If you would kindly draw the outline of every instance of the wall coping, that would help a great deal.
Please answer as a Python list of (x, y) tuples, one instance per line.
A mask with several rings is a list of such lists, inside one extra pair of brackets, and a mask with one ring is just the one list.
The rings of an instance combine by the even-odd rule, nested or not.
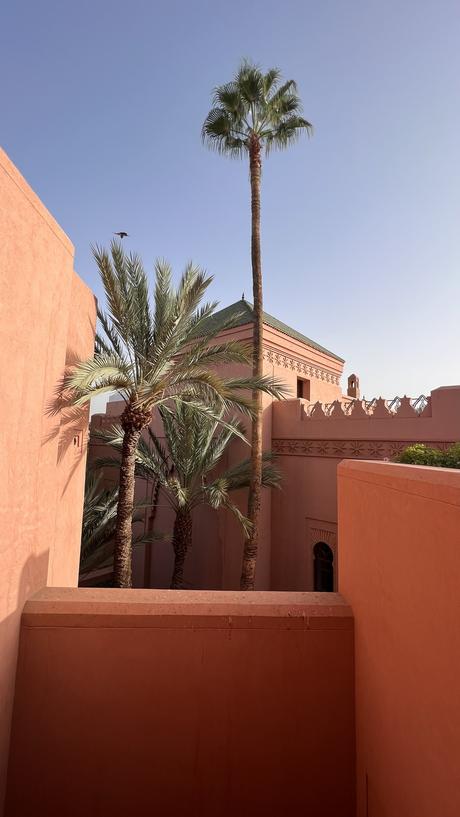
[(415, 495), (438, 502), (440, 501), (460, 507), (460, 470), (444, 468), (367, 460), (342, 460), (338, 466), (338, 479), (351, 479), (395, 490), (404, 493)]
[(4, 150), (0, 146), (0, 168), (5, 172), (21, 191), (25, 197), (47, 225), (60, 241), (71, 256), (74, 257), (74, 246), (70, 239), (56, 220), (51, 214), (39, 197), (30, 186)]
[(161, 627), (242, 628), (353, 629), (352, 611), (341, 595), (336, 593), (290, 592), (193, 591), (93, 588), (48, 588), (42, 589), (25, 603), (22, 620), (23, 626), (29, 628), (57, 626), (62, 627)]

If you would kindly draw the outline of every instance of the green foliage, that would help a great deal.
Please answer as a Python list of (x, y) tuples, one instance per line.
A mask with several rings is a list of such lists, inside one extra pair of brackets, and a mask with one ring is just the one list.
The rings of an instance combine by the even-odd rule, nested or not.
[[(105, 567), (111, 567), (113, 562), (113, 541), (115, 536), (118, 498), (118, 488), (102, 489), (100, 477), (89, 470), (86, 475), (82, 528), (82, 533), (80, 563), (80, 578), (86, 578), (93, 570)], [(133, 541), (134, 546), (149, 544), (160, 537), (150, 534), (136, 537)], [(143, 517), (142, 510), (151, 506), (146, 502), (135, 504), (135, 513), (133, 517), (133, 523), (141, 521)]]
[(172, 270), (165, 261), (156, 261), (153, 301), (149, 297), (149, 281), (140, 259), (136, 254), (126, 254), (118, 241), (112, 241), (110, 253), (96, 246), (93, 250), (103, 284), (108, 311), (98, 310), (99, 328), (93, 358), (75, 363), (60, 388), (68, 404), (82, 405), (98, 394), (116, 391), (137, 409), (147, 413), (155, 406), (167, 404), (173, 398), (177, 400), (184, 398), (203, 414), (213, 417), (216, 406), (221, 411), (238, 410), (251, 415), (254, 409), (247, 393), (255, 387), (276, 397), (285, 396), (286, 387), (270, 378), (223, 378), (216, 373), (215, 366), (227, 363), (250, 363), (252, 348), (234, 341), (212, 343), (221, 327), (212, 329), (208, 321), (217, 304), (213, 302), (201, 304), (207, 289), (213, 279), (193, 264), (188, 264), (176, 289), (172, 283)]
[[(249, 531), (249, 523), (228, 495), (236, 490), (248, 487), (250, 478), (250, 459), (246, 459), (216, 476), (215, 471), (221, 460), (232, 437), (243, 435), (244, 431), (240, 423), (234, 419), (228, 421), (223, 427), (219, 418), (211, 420), (202, 417), (184, 401), (176, 402), (174, 410), (161, 406), (160, 412), (163, 423), (166, 446), (162, 445), (157, 436), (148, 428), (145, 436), (140, 439), (136, 455), (136, 474), (143, 479), (158, 479), (167, 500), (175, 511), (185, 507), (191, 511), (199, 504), (205, 503), (214, 508), (226, 507), (238, 518), (245, 530)], [(279, 487), (281, 476), (274, 462), (274, 456), (267, 451), (264, 456), (262, 484), (267, 487)], [(123, 429), (115, 426), (110, 432), (102, 431), (96, 434), (117, 451), (121, 450)], [(119, 466), (119, 457), (104, 457), (95, 461), (94, 468)]]
[(98, 309), (99, 328), (93, 357), (73, 364), (60, 383), (51, 413), (57, 413), (70, 406), (81, 406), (97, 395), (117, 391), (127, 404), (122, 416), (126, 444), (124, 478), (120, 483), (116, 525), (115, 579), (120, 586), (131, 586), (131, 527), (126, 525), (132, 515), (132, 501), (127, 499), (134, 480), (134, 465), (130, 453), (142, 429), (149, 424), (153, 408), (183, 401), (198, 414), (206, 418), (218, 418), (225, 425), (225, 414), (236, 409), (253, 417), (254, 405), (251, 395), (253, 389), (264, 391), (276, 397), (283, 397), (287, 389), (269, 377), (224, 378), (216, 372), (217, 365), (231, 363), (251, 363), (251, 348), (233, 341), (220, 343), (214, 342), (219, 329), (213, 330), (207, 321), (215, 309), (216, 303), (201, 304), (212, 279), (196, 266), (188, 264), (177, 287), (173, 287), (171, 267), (164, 261), (156, 261), (153, 298), (150, 297), (148, 277), (137, 254), (126, 254), (120, 242), (113, 241), (109, 252), (99, 246), (92, 249), (99, 269), (106, 299), (106, 311)]
[(443, 451), (429, 447), (424, 444), (419, 443), (407, 447), (399, 456), (396, 461), (401, 463), (450, 468), (460, 468), (460, 443), (453, 443), (447, 450)]
[(284, 149), (297, 140), (302, 133), (309, 135), (312, 131), (312, 124), (301, 116), (302, 108), (296, 84), (292, 79), (284, 82), (278, 69), (271, 69), (264, 74), (258, 66), (243, 60), (232, 81), (216, 88), (213, 97), (213, 106), (206, 118), (202, 128), (202, 139), (210, 148), (235, 158), (240, 158), (249, 150), (251, 137), (255, 136), (268, 154), (272, 149)]
[(96, 566), (102, 566), (111, 555), (111, 549), (106, 547), (113, 538), (115, 531), (118, 495), (118, 488), (101, 490), (100, 478), (88, 472), (85, 484), (80, 567), (81, 575), (85, 574)]

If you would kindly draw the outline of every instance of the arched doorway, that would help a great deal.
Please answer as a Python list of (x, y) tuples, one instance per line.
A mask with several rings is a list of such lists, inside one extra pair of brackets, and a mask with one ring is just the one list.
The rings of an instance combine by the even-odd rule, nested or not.
[(313, 548), (314, 562), (314, 590), (318, 592), (334, 592), (334, 572), (333, 561), (334, 555), (332, 550), (325, 542), (317, 542)]

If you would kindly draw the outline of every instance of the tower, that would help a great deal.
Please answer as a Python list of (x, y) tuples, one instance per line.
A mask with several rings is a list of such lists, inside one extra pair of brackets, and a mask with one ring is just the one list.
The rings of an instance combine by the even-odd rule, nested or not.
[(359, 379), (356, 374), (352, 374), (348, 377), (347, 396), (349, 397), (359, 399), (360, 395)]

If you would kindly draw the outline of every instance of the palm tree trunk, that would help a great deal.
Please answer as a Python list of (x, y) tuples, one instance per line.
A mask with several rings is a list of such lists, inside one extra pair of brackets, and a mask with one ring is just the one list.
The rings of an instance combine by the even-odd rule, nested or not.
[[(251, 207), (252, 222), (251, 239), (251, 253), (253, 284), (254, 325), (253, 332), (253, 377), (261, 377), (263, 373), (263, 303), (260, 234), (260, 202), (261, 156), (260, 141), (256, 135), (252, 135), (249, 149), (250, 163)], [(256, 413), (252, 425), (251, 474), (248, 501), (248, 517), (252, 524), (251, 533), (245, 541), (240, 586), (241, 590), (254, 590), (256, 565), (258, 549), (262, 477), (262, 392), (256, 390), (253, 395)]]
[(175, 555), (174, 569), (171, 584), (171, 589), (179, 589), (183, 587), (183, 583), (184, 565), (187, 552), (191, 545), (192, 539), (192, 517), (189, 508), (185, 507), (177, 509), (173, 534), (173, 547)]
[[(152, 487), (151, 506), (151, 510), (148, 518), (147, 529), (147, 533), (150, 534), (153, 532), (157, 512), (160, 489), (160, 482), (158, 479), (154, 479)], [(144, 587), (149, 589), (151, 580), (152, 558), (152, 543), (147, 543), (145, 547), (144, 574)]]
[(116, 530), (114, 554), (114, 582), (116, 587), (128, 588), (132, 586), (132, 521), (135, 485), (135, 461), (137, 445), (143, 428), (150, 422), (152, 412), (144, 412), (135, 408), (130, 402), (125, 409), (121, 417), (121, 424), (124, 432), (121, 457), (119, 491), (117, 511)]

